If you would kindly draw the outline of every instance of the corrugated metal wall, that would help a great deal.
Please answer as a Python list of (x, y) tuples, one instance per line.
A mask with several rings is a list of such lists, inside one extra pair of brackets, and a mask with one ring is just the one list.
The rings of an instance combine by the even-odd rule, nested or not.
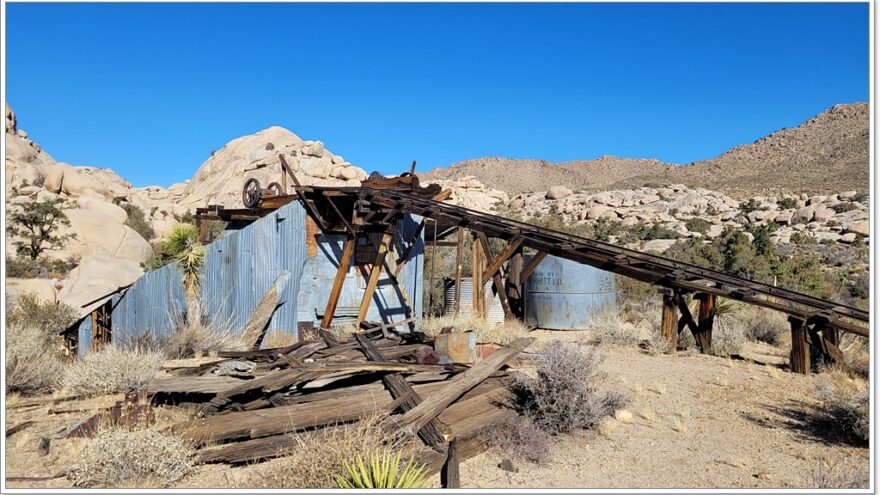
[[(202, 307), (211, 325), (221, 329), (241, 331), (262, 297), (280, 274), (287, 273), (289, 278), (278, 298), (280, 302), (268, 329), (287, 332), (296, 338), (298, 322), (318, 324), (323, 313), (341, 253), (343, 237), (318, 234), (316, 255), (309, 257), (306, 239), (306, 214), (299, 202), (294, 202), (238, 230), (228, 231), (219, 239), (207, 246), (202, 291)], [(174, 265), (168, 265), (147, 273), (126, 291), (112, 298), (112, 333), (114, 340), (130, 341), (150, 330), (152, 336), (159, 337), (169, 334), (187, 310), (179, 269)], [(407, 300), (414, 316), (420, 317), (422, 312), (422, 295), (424, 243), (420, 235), (398, 279), (403, 292), (396, 290), (384, 272), (367, 319), (386, 322), (404, 320)], [(353, 264), (350, 269), (338, 307), (334, 324), (343, 324), (355, 317), (365, 288), (365, 278), (359, 267)], [(399, 222), (393, 257), (389, 255), (389, 265), (393, 270), (397, 258), (405, 249), (422, 218), (408, 216)], [(91, 340), (91, 317), (86, 317), (78, 327), (80, 355), (89, 349)]]

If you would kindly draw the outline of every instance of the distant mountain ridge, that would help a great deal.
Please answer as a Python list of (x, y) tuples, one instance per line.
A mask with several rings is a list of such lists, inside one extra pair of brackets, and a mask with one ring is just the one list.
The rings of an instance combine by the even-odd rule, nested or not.
[(683, 165), (670, 164), (654, 159), (624, 158), (605, 155), (595, 159), (553, 163), (542, 160), (489, 157), (466, 160), (420, 175), (425, 179), (443, 180), (473, 176), (490, 187), (512, 194), (546, 190), (556, 184), (579, 190), (624, 189), (649, 185), (678, 183), (693, 187), (703, 187), (743, 195), (774, 191), (819, 192), (849, 190), (868, 191), (869, 185), (869, 105), (863, 102), (837, 105), (791, 129), (782, 129), (759, 139), (753, 143), (737, 146), (714, 158)]

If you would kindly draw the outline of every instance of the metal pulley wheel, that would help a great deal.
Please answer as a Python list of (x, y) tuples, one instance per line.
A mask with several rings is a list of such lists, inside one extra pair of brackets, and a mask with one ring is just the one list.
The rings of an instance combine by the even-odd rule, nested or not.
[(245, 182), (242, 193), (242, 200), (245, 207), (250, 208), (255, 208), (259, 205), (262, 195), (262, 191), (259, 182), (256, 178), (250, 178)]

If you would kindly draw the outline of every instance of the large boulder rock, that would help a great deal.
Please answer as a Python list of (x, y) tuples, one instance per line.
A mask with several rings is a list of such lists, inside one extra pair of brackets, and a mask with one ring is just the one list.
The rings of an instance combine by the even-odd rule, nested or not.
[(6, 295), (14, 297), (27, 293), (34, 295), (38, 301), (42, 302), (55, 303), (57, 298), (56, 281), (48, 279), (36, 279), (6, 278)]
[(547, 192), (545, 198), (551, 200), (560, 200), (571, 195), (573, 191), (565, 186), (552, 186)]
[(642, 247), (642, 251), (649, 253), (656, 254), (661, 254), (667, 250), (674, 245), (677, 241), (674, 239), (656, 239), (645, 242)]
[(128, 217), (128, 215), (124, 209), (117, 205), (102, 198), (93, 196), (82, 196), (76, 199), (77, 206), (82, 209), (96, 211), (104, 214), (114, 219), (120, 223), (125, 223)]
[(118, 258), (104, 254), (97, 254), (84, 257), (77, 268), (71, 271), (63, 289), (58, 294), (58, 300), (74, 308), (82, 317), (103, 303), (103, 299), (84, 307), (85, 304), (112, 293), (118, 289), (132, 284), (144, 273), (139, 264), (133, 261)]
[(99, 211), (76, 208), (64, 210), (70, 222), (69, 226), (59, 230), (64, 234), (76, 234), (75, 238), (67, 241), (63, 249), (47, 252), (52, 256), (59, 259), (80, 258), (96, 254), (103, 254), (120, 258), (138, 263), (146, 262), (152, 255), (152, 249), (149, 243), (134, 230), (106, 214)]
[(871, 231), (869, 230), (870, 224), (868, 220), (859, 220), (857, 221), (852, 221), (848, 223), (843, 225), (845, 232), (852, 233), (867, 237)]

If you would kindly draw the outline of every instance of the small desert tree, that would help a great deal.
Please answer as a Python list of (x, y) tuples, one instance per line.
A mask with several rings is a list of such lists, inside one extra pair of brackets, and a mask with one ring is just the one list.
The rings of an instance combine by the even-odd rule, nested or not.
[(58, 199), (43, 201), (34, 201), (23, 204), (9, 212), (7, 229), (9, 234), (21, 238), (13, 242), (19, 254), (28, 256), (34, 261), (47, 249), (62, 246), (64, 242), (75, 237), (75, 234), (59, 235), (58, 231), (61, 227), (70, 225), (68, 218), (59, 206), (64, 200)]
[(198, 294), (201, 282), (202, 269), (205, 257), (205, 247), (198, 240), (198, 230), (193, 224), (180, 223), (173, 227), (168, 237), (163, 243), (161, 249), (162, 254), (177, 262), (182, 272), (183, 283), (187, 298), (188, 313), (199, 319), (200, 313), (198, 304), (199, 300)]

